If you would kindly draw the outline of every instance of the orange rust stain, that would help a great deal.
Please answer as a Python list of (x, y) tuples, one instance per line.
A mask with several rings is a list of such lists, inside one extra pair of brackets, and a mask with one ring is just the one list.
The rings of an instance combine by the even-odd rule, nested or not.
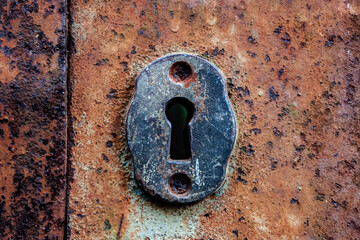
[[(161, 204), (152, 204), (141, 195), (133, 182), (131, 160), (124, 133), (126, 109), (134, 90), (136, 76), (147, 64), (169, 53), (184, 52), (204, 57), (220, 68), (227, 80), (228, 92), (238, 118), (239, 138), (232, 157), (227, 181), (221, 194), (213, 195), (197, 205), (206, 208), (205, 213), (194, 211), (192, 215), (180, 215), (186, 225), (198, 229), (181, 233), (184, 239), (212, 238), (219, 239), (275, 239), (296, 237), (300, 239), (339, 239), (360, 238), (359, 199), (360, 180), (359, 157), (359, 34), (359, 5), (354, 1), (277, 1), (225, 1), (152, 1), (148, 2), (116, 1), (96, 2), (72, 1), (70, 7), (72, 19), (71, 32), (74, 39), (74, 52), (71, 57), (70, 71), (72, 86), (71, 114), (73, 118), (74, 142), (71, 159), (74, 176), (70, 192), (70, 228), (72, 238), (99, 238), (116, 235), (122, 218), (120, 236), (136, 237), (142, 232), (146, 235), (146, 226), (136, 230), (132, 228), (137, 220), (147, 224), (148, 218), (134, 218), (134, 210), (144, 217), (150, 208), (164, 215), (176, 211)], [(166, 226), (164, 232), (149, 233), (149, 239), (173, 236)], [(195, 214), (197, 221), (186, 220)]]
[(192, 84), (190, 83), (194, 83), (196, 84), (198, 80), (198, 75), (194, 72), (192, 68), (188, 63), (184, 62), (175, 62), (171, 67), (169, 71), (169, 74), (172, 81), (179, 84), (183, 85), (183, 87), (187, 88)]

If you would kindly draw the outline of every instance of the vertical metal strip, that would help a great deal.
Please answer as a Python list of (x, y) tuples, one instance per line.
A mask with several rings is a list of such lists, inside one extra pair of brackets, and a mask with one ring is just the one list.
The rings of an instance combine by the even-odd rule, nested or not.
[(65, 219), (64, 236), (64, 240), (70, 239), (70, 234), (71, 232), (69, 226), (69, 205), (70, 183), (71, 178), (72, 180), (71, 167), (71, 148), (73, 145), (73, 137), (72, 118), (71, 111), (70, 111), (72, 95), (72, 83), (70, 77), (71, 76), (69, 68), (71, 59), (71, 54), (73, 50), (72, 46), (73, 46), (72, 34), (71, 29), (72, 20), (71, 13), (71, 0), (66, 0), (67, 13), (66, 14), (66, 29), (67, 27), (66, 36), (66, 65), (67, 63), (66, 70), (66, 105), (67, 109), (66, 114), (66, 140), (67, 138), (66, 145), (66, 189), (65, 212)]

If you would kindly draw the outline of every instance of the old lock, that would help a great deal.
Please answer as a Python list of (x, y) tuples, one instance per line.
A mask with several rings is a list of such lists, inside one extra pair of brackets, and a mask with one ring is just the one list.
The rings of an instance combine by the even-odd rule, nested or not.
[(148, 65), (137, 77), (135, 92), (128, 111), (126, 126), (128, 144), (134, 160), (134, 175), (137, 182), (147, 193), (163, 201), (175, 203), (188, 203), (200, 200), (217, 190), (225, 180), (229, 156), (233, 149), (237, 134), (236, 121), (227, 93), (225, 80), (220, 71), (213, 64), (202, 58), (187, 54), (173, 54), (161, 58)]

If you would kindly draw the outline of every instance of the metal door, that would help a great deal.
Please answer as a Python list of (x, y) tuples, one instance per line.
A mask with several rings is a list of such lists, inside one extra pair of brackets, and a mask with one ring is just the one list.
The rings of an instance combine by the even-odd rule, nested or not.
[[(315, 0), (304, 1), (286, 0), (253, 1), (157, 0), (142, 1), (116, 0), (22, 1), (2, 0), (0, 7), (0, 239), (285, 239), (360, 239), (360, 157), (359, 78), (360, 8), (359, 1)], [(237, 118), (238, 138), (230, 160), (226, 182), (218, 192), (198, 203), (181, 206), (168, 205), (149, 199), (134, 182), (131, 156), (125, 137), (125, 117), (134, 89), (136, 77), (145, 66), (158, 58), (173, 53), (189, 53), (205, 58), (217, 66), (227, 79), (227, 90)]]

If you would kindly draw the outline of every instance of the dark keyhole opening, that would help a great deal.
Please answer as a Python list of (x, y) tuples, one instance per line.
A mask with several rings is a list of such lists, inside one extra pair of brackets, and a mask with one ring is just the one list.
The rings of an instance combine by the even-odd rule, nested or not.
[(167, 118), (171, 124), (171, 129), (170, 152), (170, 158), (175, 160), (186, 159), (191, 158), (191, 148), (190, 144), (191, 140), (190, 131), (188, 124), (192, 118), (194, 113), (194, 104), (188, 100), (181, 97), (177, 97), (172, 99), (167, 103), (165, 112)]

